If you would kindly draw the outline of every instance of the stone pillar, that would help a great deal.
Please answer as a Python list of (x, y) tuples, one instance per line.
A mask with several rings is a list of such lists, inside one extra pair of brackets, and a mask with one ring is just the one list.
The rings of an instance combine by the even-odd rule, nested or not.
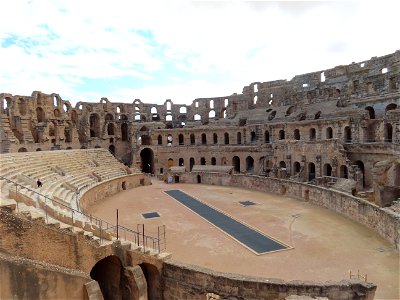
[(318, 155), (316, 157), (316, 164), (315, 177), (321, 177), (322, 172), (321, 157), (322, 156)]
[(123, 295), (122, 299), (131, 299), (146, 300), (148, 299), (147, 290), (147, 282), (143, 272), (140, 266), (137, 265), (133, 267), (125, 267), (123, 271), (123, 275), (121, 278), (121, 294)]
[(97, 281), (93, 280), (91, 281), (90, 281), (84, 285), (87, 295), (87, 299), (92, 300), (104, 300), (100, 287)]

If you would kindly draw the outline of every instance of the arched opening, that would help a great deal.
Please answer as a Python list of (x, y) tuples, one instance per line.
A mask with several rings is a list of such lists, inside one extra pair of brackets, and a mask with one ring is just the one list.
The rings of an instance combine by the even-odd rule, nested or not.
[(332, 139), (333, 137), (333, 131), (331, 127), (328, 127), (326, 130), (326, 139)]
[(196, 135), (192, 134), (190, 136), (190, 143), (191, 145), (195, 145), (195, 136)]
[(265, 143), (270, 143), (270, 135), (268, 130), (266, 130), (264, 134), (264, 139)]
[(351, 128), (348, 126), (346, 126), (344, 130), (344, 139), (345, 143), (351, 143), (352, 139)]
[(294, 174), (296, 174), (300, 172), (301, 167), (300, 163), (296, 161), (297, 162), (294, 162), (293, 166), (293, 170)]
[(227, 109), (223, 108), (220, 113), (220, 118), (226, 118), (226, 110)]
[(390, 103), (392, 104), (387, 105), (385, 109), (385, 115), (388, 111), (393, 110), (397, 108), (397, 105), (394, 103)]
[(325, 176), (332, 176), (332, 166), (329, 164), (324, 164), (323, 171)]
[(237, 132), (237, 144), (241, 144), (242, 142), (241, 136), (241, 132)]
[(227, 164), (227, 160), (226, 157), (222, 157), (221, 160), (221, 165), (226, 165)]
[(216, 144), (218, 143), (218, 135), (215, 133), (213, 133), (213, 143)]
[(42, 149), (41, 148), (37, 148), (36, 151), (42, 151)]
[(234, 168), (234, 172), (236, 173), (240, 173), (240, 158), (238, 156), (234, 156), (232, 159), (232, 164)]
[(201, 157), (200, 162), (201, 165), (206, 165), (206, 159), (203, 157)]
[(38, 123), (44, 122), (45, 120), (45, 115), (44, 111), (41, 107), (37, 107), (36, 110), (37, 119)]
[(251, 143), (257, 142), (256, 141), (256, 134), (253, 130), (251, 133)]
[(173, 142), (173, 138), (171, 134), (168, 134), (167, 139), (167, 145), (170, 146), (171, 146)]
[(214, 100), (210, 100), (209, 105), (210, 108), (213, 109), (214, 109)]
[(89, 122), (90, 126), (90, 137), (100, 137), (100, 119), (98, 114), (92, 114), (91, 113)]
[(216, 165), (216, 159), (217, 158), (213, 157), (211, 159), (211, 165)]
[(311, 181), (314, 179), (315, 179), (316, 175), (316, 171), (315, 164), (311, 162), (308, 165), (308, 171), (309, 177), (308, 175), (308, 180)]
[(224, 135), (224, 144), (229, 144), (229, 134), (225, 132)]
[(364, 109), (368, 112), (368, 114), (370, 119), (375, 119), (375, 112), (373, 108), (374, 107), (369, 106)]
[(195, 161), (193, 157), (191, 157), (190, 160), (190, 171), (192, 171), (192, 169), (195, 163)]
[(124, 180), (121, 185), (122, 190), (126, 190), (127, 188), (126, 187), (126, 183)]
[(286, 162), (284, 161), (280, 161), (279, 164), (279, 168), (282, 169), (286, 170)]
[(90, 272), (90, 277), (98, 282), (104, 299), (122, 299), (122, 293), (123, 285), (122, 287), (123, 268), (122, 264), (120, 260), (117, 256), (111, 255), (97, 262)]
[(384, 127), (384, 136), (385, 142), (390, 142), (391, 144), (392, 140), (393, 132), (393, 128), (391, 124), (390, 123), (386, 123)]
[(294, 132), (294, 139), (296, 140), (300, 140), (300, 133), (299, 129), (295, 129)]
[(280, 130), (279, 133), (279, 138), (280, 140), (284, 140), (285, 138), (285, 131), (284, 130)]
[(295, 109), (294, 110), (294, 106), (290, 106), (287, 110), (286, 112), (286, 116), (288, 116), (293, 113)]
[(121, 126), (121, 137), (122, 141), (128, 141), (128, 124), (126, 123), (122, 123)]
[(174, 160), (171, 158), (169, 158), (167, 162), (167, 167), (169, 168), (173, 166), (174, 164)]
[(113, 115), (109, 113), (107, 113), (105, 117), (105, 121), (113, 121)]
[(147, 173), (153, 173), (154, 155), (153, 151), (149, 148), (144, 148), (140, 153), (142, 169), (142, 172)]
[(204, 132), (201, 136), (202, 145), (206, 145), (207, 143), (207, 138), (205, 133)]
[(197, 175), (197, 183), (199, 183), (200, 185), (201, 181), (201, 176), (199, 175)]
[(109, 123), (107, 126), (107, 134), (110, 135), (114, 135), (114, 125), (113, 123)]
[(54, 117), (56, 118), (60, 118), (61, 117), (61, 113), (60, 113), (59, 109), (55, 109), (54, 112)]
[(346, 178), (347, 180), (348, 176), (348, 169), (346, 165), (341, 165), (339, 169), (341, 179), (342, 178)]
[(184, 145), (184, 135), (183, 134), (179, 134), (178, 137), (179, 146), (180, 145)]
[(157, 141), (158, 139), (158, 145), (162, 145), (162, 135), (158, 135)]
[[(143, 263), (139, 265), (141, 268), (147, 283), (147, 293), (148, 299), (162, 299), (162, 290), (161, 285), (160, 274), (158, 270), (154, 265), (146, 263)], [(130, 298), (133, 299), (135, 298)], [(143, 298), (138, 298), (141, 299)]]
[(216, 111), (213, 110), (209, 111), (209, 118), (215, 118), (215, 112)]
[(194, 116), (194, 120), (197, 121), (201, 120), (201, 116), (199, 114), (195, 114)]
[(315, 141), (316, 139), (316, 130), (315, 128), (311, 128), (309, 131), (309, 132), (310, 141)]
[(355, 162), (355, 165), (357, 165), (361, 173), (362, 177), (362, 183), (363, 189), (366, 185), (365, 178), (365, 172), (364, 163), (361, 161), (359, 160)]
[(114, 145), (110, 145), (109, 147), (109, 151), (115, 156), (115, 146)]
[(26, 148), (22, 147), (23, 148), (20, 148), (19, 147), (18, 152), (28, 152), (28, 150)]
[(246, 159), (246, 171), (251, 174), (252, 173), (254, 172), (254, 159), (250, 156), (249, 155)]
[(184, 159), (183, 158), (179, 158), (179, 162), (178, 160), (179, 166), (184, 166)]

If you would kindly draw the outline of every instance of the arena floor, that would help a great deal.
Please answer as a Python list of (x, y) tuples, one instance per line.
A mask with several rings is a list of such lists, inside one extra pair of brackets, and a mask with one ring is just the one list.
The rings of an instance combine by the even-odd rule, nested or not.
[[(349, 272), (367, 274), (369, 281), (378, 285), (375, 299), (400, 299), (399, 286), (399, 253), (385, 240), (363, 226), (326, 209), (286, 197), (244, 189), (209, 185), (187, 184), (166, 184), (153, 178), (153, 185), (124, 191), (105, 200), (91, 209), (91, 213), (115, 224), (116, 209), (119, 209), (119, 221), (121, 225), (134, 228), (139, 224), (145, 224), (145, 232), (157, 232), (157, 225), (166, 225), (167, 251), (172, 254), (173, 259), (194, 265), (198, 265), (218, 271), (289, 280), (310, 280), (317, 281), (340, 280), (349, 278)], [(257, 255), (163, 192), (172, 189), (178, 189), (284, 243), (294, 248), (261, 255)], [(158, 211), (159, 218), (145, 219), (141, 214)], [(253, 201), (256, 205), (242, 206), (238, 201)]]

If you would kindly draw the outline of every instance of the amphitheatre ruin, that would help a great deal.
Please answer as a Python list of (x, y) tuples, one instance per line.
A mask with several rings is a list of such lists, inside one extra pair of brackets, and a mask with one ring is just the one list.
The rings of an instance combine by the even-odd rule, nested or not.
[(0, 182), (1, 186), (0, 223), (1, 299), (399, 299), (400, 197), (400, 49), (392, 54), (296, 76), (290, 80), (254, 82), (244, 87), (241, 94), (194, 99), (190, 105), (178, 104), (169, 99), (161, 105), (145, 103), (138, 99), (123, 103), (102, 98), (97, 102), (79, 102), (74, 106), (58, 94), (35, 91), (29, 96), (0, 93), (1, 105)]

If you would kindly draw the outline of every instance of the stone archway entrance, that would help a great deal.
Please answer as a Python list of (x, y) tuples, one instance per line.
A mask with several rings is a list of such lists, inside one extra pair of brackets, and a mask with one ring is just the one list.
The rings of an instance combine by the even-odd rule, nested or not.
[(153, 173), (154, 167), (154, 155), (153, 150), (149, 148), (144, 148), (140, 153), (142, 169), (142, 172), (147, 173)]

